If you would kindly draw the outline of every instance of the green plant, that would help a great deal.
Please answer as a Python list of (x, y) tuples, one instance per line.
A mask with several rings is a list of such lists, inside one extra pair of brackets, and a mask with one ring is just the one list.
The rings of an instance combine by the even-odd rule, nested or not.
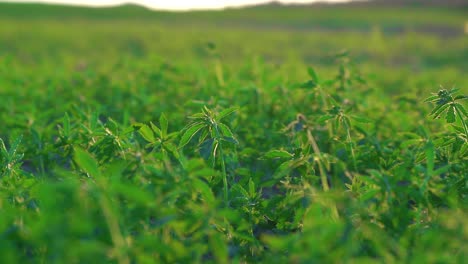
[[(218, 11), (172, 13), (153, 11), (130, 5), (99, 9), (46, 5), (1, 3), (0, 8), (0, 190), (0, 263), (375, 263), (466, 263), (468, 174), (466, 97), (463, 90), (443, 90), (426, 100), (434, 106), (431, 117), (445, 118), (446, 123), (426, 119), (429, 107), (420, 99), (421, 87), (433, 87), (435, 82), (451, 82), (466, 87), (466, 36), (456, 33), (467, 18), (456, 8), (401, 7), (394, 9), (361, 7), (313, 8), (274, 6)], [(411, 32), (396, 32), (393, 28), (411, 25)], [(304, 35), (309, 26), (325, 29)], [(434, 27), (448, 29), (440, 35)], [(345, 46), (348, 51), (335, 54)], [(370, 36), (369, 45), (361, 45)]]
[(209, 109), (205, 106), (200, 113), (195, 114), (190, 117), (191, 121), (186, 127), (179, 144), (179, 148), (183, 148), (185, 146), (200, 132), (198, 139), (198, 145), (209, 159), (213, 167), (218, 159), (220, 161), (223, 180), (224, 200), (226, 206), (228, 205), (229, 197), (228, 177), (227, 176), (224, 152), (225, 143), (238, 144), (238, 142), (228, 125), (224, 124), (222, 120), (237, 110), (237, 108), (229, 108), (217, 113)]
[(12, 143), (9, 150), (6, 147), (4, 142), (0, 137), (0, 167), (0, 177), (18, 176), (18, 171), (21, 166), (21, 162), (24, 155), (20, 153), (18, 153), (18, 149), (22, 139), (22, 137), (18, 137)]
[[(462, 126), (463, 135), (464, 139), (468, 142), (468, 113), (460, 102), (464, 100), (468, 99), (468, 96), (464, 95), (456, 95), (456, 92), (460, 89), (452, 89), (448, 90), (443, 88), (436, 93), (426, 99), (425, 102), (431, 102), (436, 103), (436, 105), (430, 114), (435, 119), (441, 118), (441, 115), (445, 114), (445, 119), (447, 123), (454, 124), (458, 119)], [(453, 127), (457, 129), (457, 125)]]
[(150, 142), (144, 147), (151, 148), (153, 152), (157, 153), (161, 153), (163, 162), (168, 170), (172, 170), (169, 155), (170, 154), (176, 159), (180, 161), (181, 159), (177, 147), (174, 142), (179, 133), (177, 132), (168, 133), (168, 121), (165, 115), (161, 114), (159, 119), (160, 127), (158, 127), (151, 122), (150, 121), (149, 125), (139, 123), (133, 124), (133, 128), (147, 141)]

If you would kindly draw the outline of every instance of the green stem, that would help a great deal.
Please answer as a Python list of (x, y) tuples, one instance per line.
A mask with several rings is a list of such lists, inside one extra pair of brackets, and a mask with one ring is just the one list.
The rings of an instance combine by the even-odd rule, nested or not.
[(219, 148), (219, 152), (221, 161), (222, 173), (223, 178), (224, 198), (225, 205), (227, 208), (228, 204), (228, 188), (227, 175), (225, 163), (223, 150), (220, 132), (219, 133), (218, 127), (216, 123), (214, 123), (214, 125), (216, 136), (218, 140)]
[(355, 170), (357, 171), (357, 163), (356, 161), (354, 149), (353, 150), (351, 138), (350, 131), (351, 130), (347, 129), (347, 141), (348, 141), (347, 143), (349, 146), (353, 161), (353, 165)]
[(113, 210), (109, 199), (103, 191), (107, 189), (104, 181), (99, 181), (98, 186), (100, 187), (101, 191), (98, 198), (98, 202), (102, 211), (105, 221), (108, 227), (112, 242), (114, 246), (114, 253), (118, 263), (121, 264), (129, 264), (130, 260), (126, 252), (127, 244), (123, 235), (121, 231), (118, 219)]
[[(328, 192), (330, 188), (329, 184), (328, 184), (326, 172), (323, 164), (321, 159), (322, 157), (320, 150), (310, 130), (308, 128), (307, 132), (307, 136), (309, 143), (312, 147), (314, 151), (314, 152), (318, 157), (318, 161), (317, 161), (319, 169), (319, 172), (321, 176), (322, 186), (325, 192)], [(336, 205), (331, 202), (326, 202), (330, 205), (332, 212), (332, 216), (335, 221), (339, 219), (339, 213), (337, 208)]]
[(228, 205), (228, 186), (226, 169), (224, 157), (223, 150), (221, 142), (219, 142), (219, 148), (221, 159), (221, 164), (223, 176), (224, 197), (225, 206), (227, 207)]
[(163, 163), (166, 169), (169, 173), (172, 173), (173, 171), (169, 157), (167, 152), (164, 148), (160, 151), (162, 151), (163, 159)]
[[(329, 106), (327, 102), (326, 97), (323, 90), (321, 86), (318, 86), (318, 88), (322, 102), (323, 105), (325, 109), (329, 109)], [(327, 126), (329, 137), (331, 140), (333, 136), (333, 127), (330, 125)]]
[(327, 176), (321, 159), (322, 157), (320, 150), (313, 136), (310, 131), (311, 130), (307, 130), (307, 136), (309, 143), (312, 147), (314, 151), (314, 152), (318, 157), (318, 161), (317, 159), (319, 170), (319, 172), (321, 176), (322, 188), (323, 186), (324, 191), (328, 191), (330, 188), (328, 184)]

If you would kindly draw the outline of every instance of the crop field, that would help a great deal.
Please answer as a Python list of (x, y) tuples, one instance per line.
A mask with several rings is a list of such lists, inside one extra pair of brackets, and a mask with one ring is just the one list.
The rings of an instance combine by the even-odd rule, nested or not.
[(337, 6), (282, 6), (273, 4), (249, 8), (175, 13), (154, 11), (131, 5), (98, 9), (49, 5), (0, 3), (0, 263), (466, 263), (468, 248), (468, 8), (458, 7), (341, 5)]

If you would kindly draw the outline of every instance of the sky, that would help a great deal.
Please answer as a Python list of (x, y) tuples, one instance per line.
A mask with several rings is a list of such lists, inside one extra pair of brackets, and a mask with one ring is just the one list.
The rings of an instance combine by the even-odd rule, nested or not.
[[(79, 5), (102, 6), (108, 6), (126, 3), (137, 3), (151, 8), (158, 9), (178, 10), (201, 9), (218, 9), (226, 7), (233, 7), (270, 2), (272, 0), (126, 0), (74, 0), (11, 0), (8, 2), (36, 2), (55, 3)], [(280, 0), (277, 2), (288, 3), (308, 3), (317, 2), (317, 0)], [(350, 0), (320, 0), (320, 2), (345, 2)]]

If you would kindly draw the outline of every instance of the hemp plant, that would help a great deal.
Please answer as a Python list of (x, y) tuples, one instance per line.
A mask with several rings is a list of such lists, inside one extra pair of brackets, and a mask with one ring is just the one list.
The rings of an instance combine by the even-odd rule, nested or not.
[(174, 140), (178, 134), (177, 132), (168, 133), (168, 120), (164, 113), (160, 115), (159, 121), (160, 127), (156, 126), (154, 123), (144, 124), (138, 123), (133, 125), (133, 127), (145, 140), (150, 142), (145, 146), (151, 148), (159, 153), (161, 153), (163, 162), (165, 167), (171, 172), (172, 168), (170, 161), (170, 155), (176, 159), (181, 161), (176, 145), (174, 144)]
[(345, 131), (346, 137), (345, 145), (347, 150), (350, 152), (353, 164), (354, 169), (357, 170), (357, 164), (355, 151), (354, 147), (354, 143), (351, 136), (351, 127), (352, 127), (350, 119), (353, 118), (360, 120), (362, 118), (350, 116), (345, 113), (344, 109), (341, 106), (335, 105), (330, 109), (329, 108), (328, 113), (322, 116), (317, 120), (320, 122), (324, 122), (327, 120), (334, 119), (333, 125), (334, 131), (338, 131), (341, 127)]
[(224, 148), (226, 143), (238, 144), (238, 142), (228, 125), (222, 122), (222, 120), (237, 110), (236, 108), (228, 108), (218, 113), (215, 112), (204, 106), (201, 112), (191, 116), (192, 121), (185, 127), (185, 131), (181, 138), (179, 145), (179, 149), (184, 147), (199, 133), (198, 142), (198, 147), (203, 150), (209, 150), (208, 159), (210, 160), (212, 167), (215, 167), (216, 160), (219, 160), (221, 167), (223, 180), (224, 202), (227, 207), (229, 197), (228, 192), (228, 186)]
[[(442, 88), (424, 101), (427, 102), (435, 102), (436, 106), (435, 107), (430, 114), (435, 119), (440, 118), (445, 112), (445, 118), (447, 123), (454, 124), (458, 118), (461, 123), (463, 128), (464, 138), (465, 142), (468, 142), (468, 113), (460, 102), (460, 101), (468, 99), (468, 96), (464, 95), (456, 95), (456, 92), (460, 89), (452, 89), (448, 90), (441, 87)], [(453, 127), (457, 128), (456, 126)]]
[(9, 151), (6, 147), (2, 139), (0, 137), (0, 178), (4, 176), (8, 176), (17, 174), (17, 172), (20, 168), (22, 162), (23, 154), (18, 152), (18, 147), (21, 142), (22, 138), (21, 136), (12, 142)]

